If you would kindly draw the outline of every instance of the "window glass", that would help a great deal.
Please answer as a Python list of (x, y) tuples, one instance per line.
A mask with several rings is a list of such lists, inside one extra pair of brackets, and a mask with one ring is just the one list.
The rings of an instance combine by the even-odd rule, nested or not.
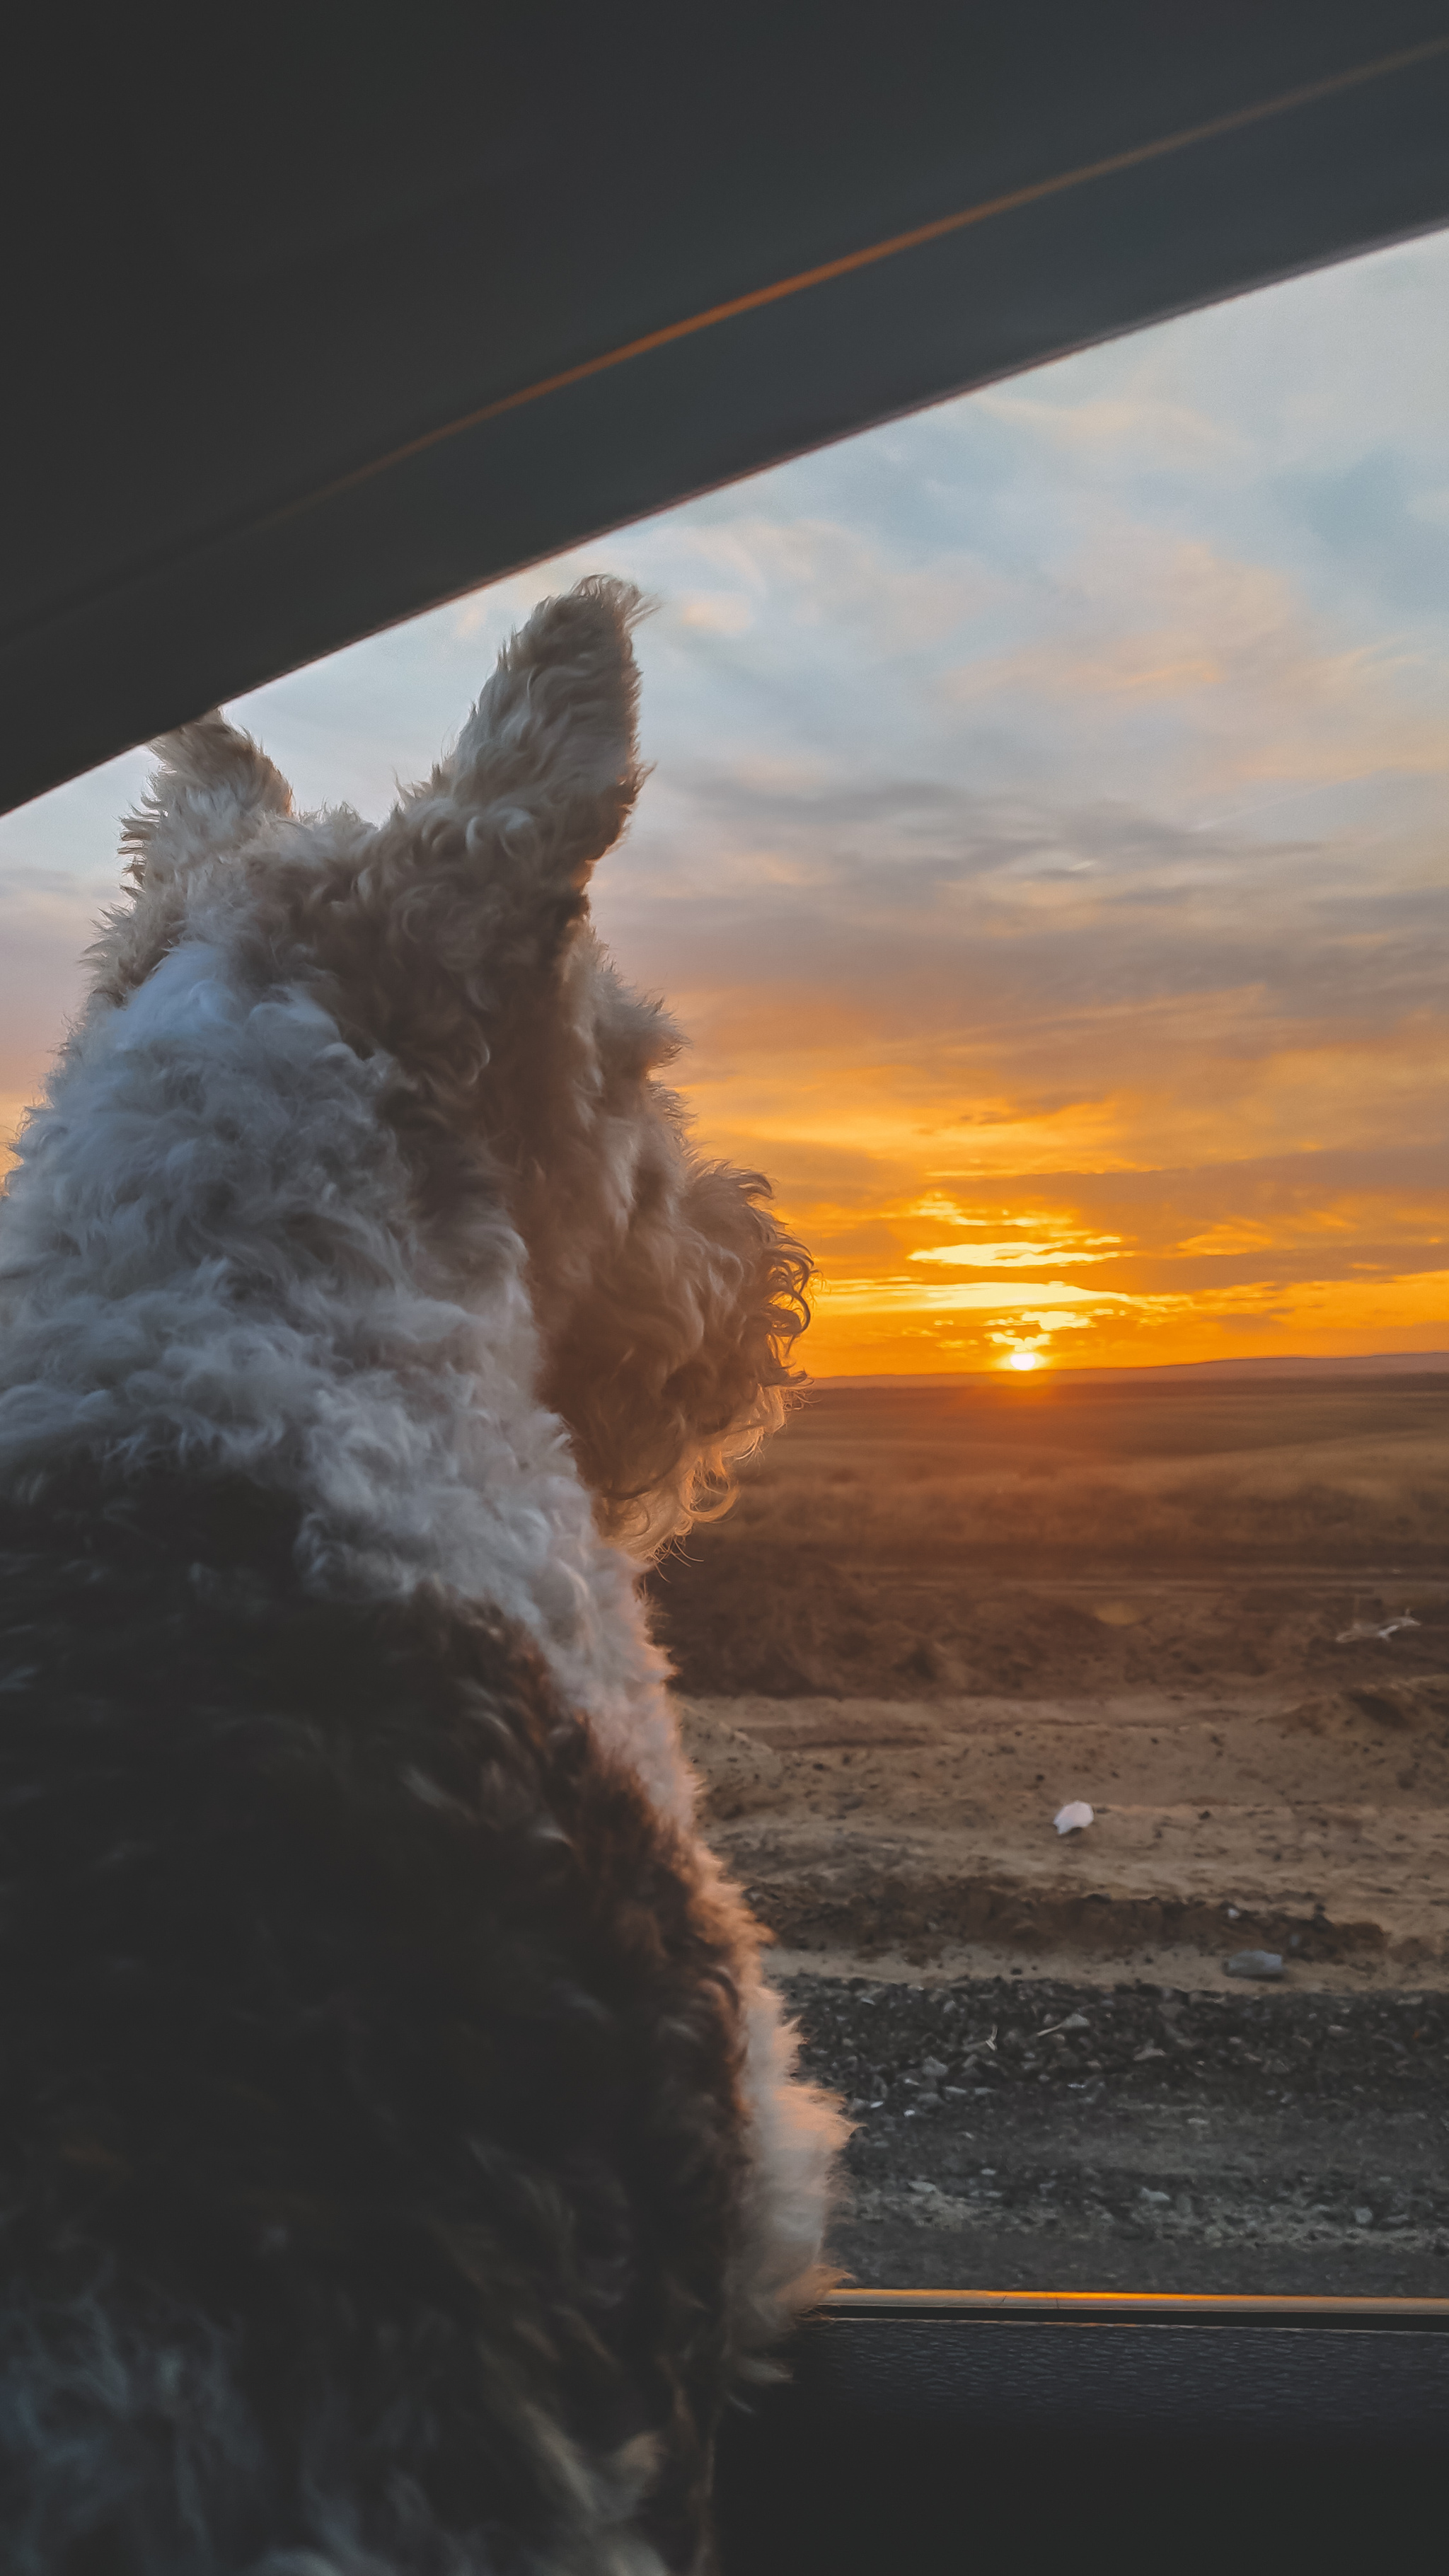
[[(1441, 235), (1183, 318), (809, 456), (446, 607), (235, 704), (308, 802), (345, 800), (375, 816), (456, 727), (508, 629), (540, 595), (596, 568), (636, 578), (661, 604), (639, 636), (650, 781), (631, 837), (600, 873), (595, 909), (629, 976), (667, 994), (694, 1043), (684, 1078), (708, 1149), (762, 1168), (820, 1265), (806, 1395), (725, 1521), (699, 1530), (650, 1577), (715, 1840), (772, 1927), (815, 2062), (858, 2119), (839, 2253), (866, 2283), (1449, 2293), (1449, 1565), (1449, 1060), (1445, 1044), (1445, 685), (1449, 632), (1449, 238)], [(133, 754), (0, 825), (0, 1103), (13, 1126), (77, 992), (76, 956), (115, 883), (115, 824), (147, 766)]]

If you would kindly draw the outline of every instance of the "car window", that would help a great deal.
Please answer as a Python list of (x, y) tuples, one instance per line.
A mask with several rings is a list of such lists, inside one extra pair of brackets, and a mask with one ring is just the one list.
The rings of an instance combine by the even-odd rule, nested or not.
[[(772, 1932), (812, 2063), (856, 2119), (837, 2253), (864, 2284), (1449, 2293), (1449, 1959), (1449, 1191), (1444, 908), (1449, 610), (1449, 237), (1438, 235), (1179, 319), (799, 459), (452, 604), (235, 703), (301, 794), (377, 814), (457, 726), (509, 628), (539, 596), (597, 568), (638, 580), (659, 604), (638, 638), (650, 779), (632, 834), (599, 875), (596, 914), (631, 979), (666, 994), (693, 1042), (683, 1078), (705, 1148), (762, 1169), (819, 1265), (803, 1390), (728, 1518), (697, 1529), (648, 1578), (714, 1840)], [(13, 1127), (78, 992), (76, 958), (115, 882), (115, 821), (145, 778), (136, 753), (0, 824), (0, 1115)]]

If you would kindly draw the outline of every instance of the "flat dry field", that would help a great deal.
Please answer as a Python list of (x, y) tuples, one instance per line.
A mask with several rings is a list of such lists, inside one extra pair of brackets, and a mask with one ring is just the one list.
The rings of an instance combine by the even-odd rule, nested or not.
[[(692, 1536), (651, 1578), (660, 1633), (675, 1659), (688, 1741), (707, 1783), (711, 1835), (781, 1941), (782, 1965), (837, 1976), (1047, 1975), (1107, 1983), (1144, 1968), (1175, 1987), (1222, 1986), (1224, 1957), (1247, 1946), (1282, 1950), (1298, 1986), (1449, 1985), (1449, 1375), (1177, 1381), (966, 1381), (958, 1388), (820, 1386), (748, 1476), (733, 1513)], [(1052, 1816), (1070, 1798), (1093, 1805), (1091, 1829), (1059, 1839)]]

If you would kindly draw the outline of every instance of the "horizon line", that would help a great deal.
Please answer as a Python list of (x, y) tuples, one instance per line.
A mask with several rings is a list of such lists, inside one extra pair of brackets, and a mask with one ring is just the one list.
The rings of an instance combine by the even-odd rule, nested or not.
[(1049, 1361), (1030, 1372), (1016, 1373), (1007, 1362), (948, 1371), (807, 1372), (802, 1383), (810, 1387), (887, 1387), (905, 1385), (944, 1387), (969, 1381), (1028, 1380), (1032, 1382), (1113, 1378), (1256, 1377), (1277, 1373), (1293, 1376), (1363, 1374), (1449, 1374), (1449, 1348), (1422, 1351), (1331, 1355), (1275, 1354), (1183, 1362), (1052, 1365)]

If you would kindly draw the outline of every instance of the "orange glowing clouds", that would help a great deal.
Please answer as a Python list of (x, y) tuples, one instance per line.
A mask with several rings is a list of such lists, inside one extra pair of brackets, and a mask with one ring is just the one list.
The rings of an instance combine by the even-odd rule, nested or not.
[[(914, 1263), (977, 1269), (1038, 1267), (1044, 1263), (1061, 1266), (1100, 1262), (1121, 1249), (1120, 1237), (1075, 1238), (1065, 1229), (1060, 1240), (1032, 1240), (1029, 1236), (996, 1242), (978, 1240), (943, 1244), (914, 1250), (908, 1257)], [(1041, 1226), (1032, 1226), (1032, 1234), (1040, 1233)], [(1025, 1226), (1031, 1221), (1017, 1220)]]
[[(1210, 996), (1205, 1029), (1192, 1030), (1192, 998), (1180, 1001), (1176, 1048), (1161, 1046), (1159, 1090), (1132, 1082), (1096, 1098), (1071, 1097), (1093, 1074), (1120, 1073), (1139, 1037), (1082, 1007), (1061, 1031), (999, 1029), (975, 1101), (941, 1081), (953, 1033), (924, 1037), (919, 1078), (897, 1039), (871, 1047), (866, 995), (853, 1041), (833, 994), (816, 1020), (795, 990), (780, 1088), (772, 1087), (763, 1043), (741, 1051), (726, 1018), (717, 1042), (705, 1007), (695, 1107), (709, 1144), (775, 1174), (784, 1210), (822, 1265), (808, 1360), (820, 1375), (980, 1369), (1022, 1362), (1123, 1365), (1294, 1352), (1331, 1353), (1449, 1348), (1449, 1051), (1442, 1028), (1422, 1007), (1347, 1020), (1339, 1049), (1315, 1033), (1316, 1084), (1302, 1079), (1302, 1037), (1265, 1017), (1256, 995)], [(1011, 1100), (1010, 1079), (1061, 1070), (1058, 1094)], [(973, 1046), (990, 1032), (984, 1009), (973, 1023)]]

